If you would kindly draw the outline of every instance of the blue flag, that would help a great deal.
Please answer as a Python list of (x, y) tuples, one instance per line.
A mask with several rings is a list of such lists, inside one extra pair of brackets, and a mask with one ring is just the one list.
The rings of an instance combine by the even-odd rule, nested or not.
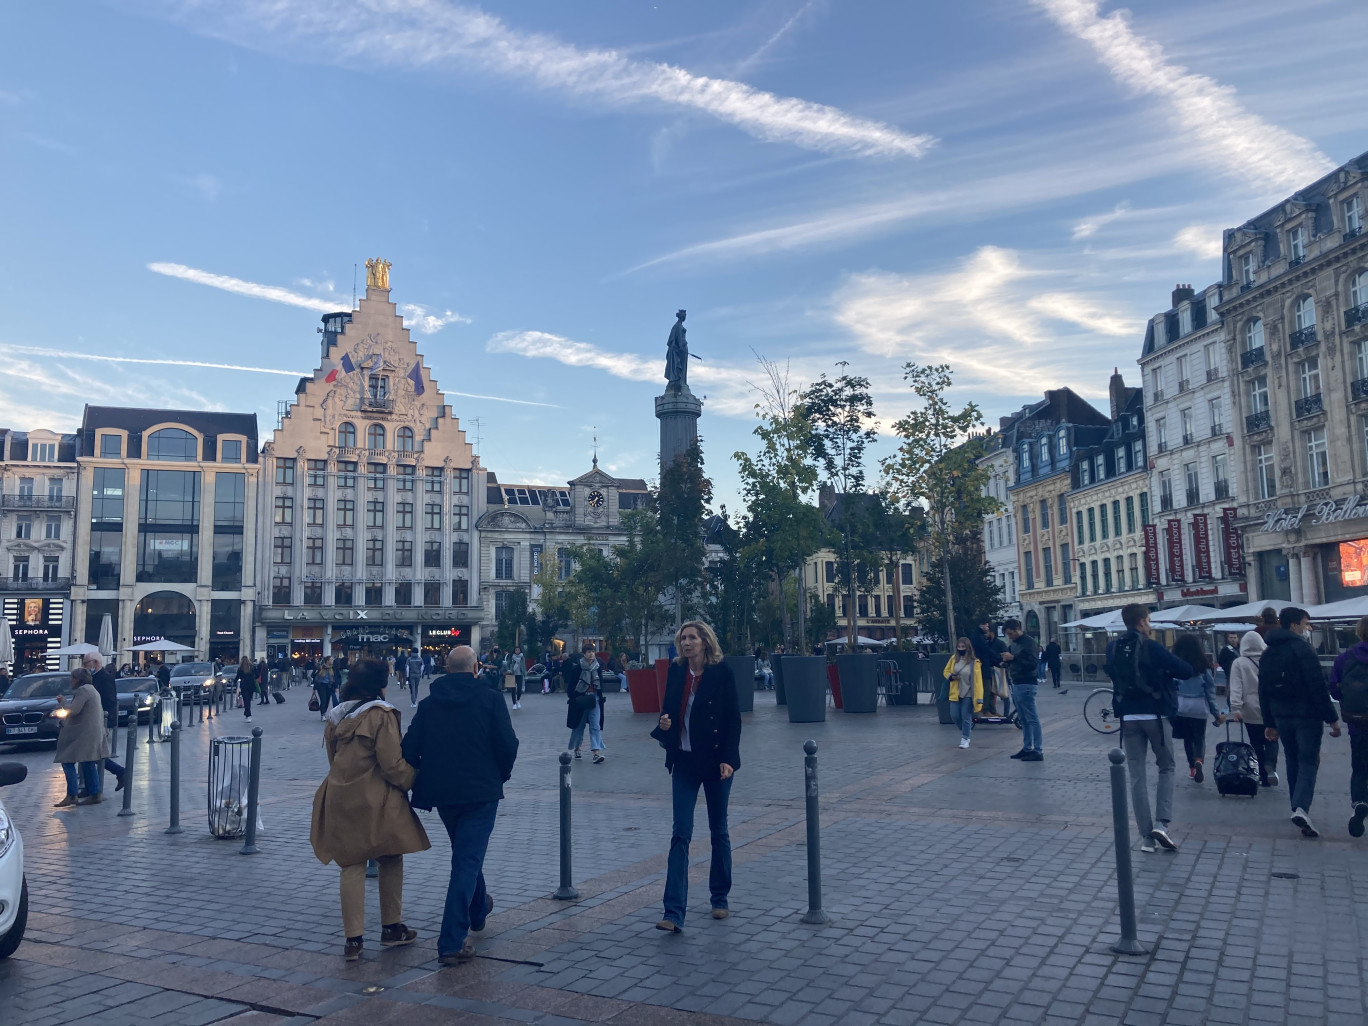
[(344, 353), (341, 359), (341, 367), (344, 373), (349, 374), (355, 370), (355, 367), (349, 355)]
[(419, 396), (424, 394), (425, 390), (420, 363), (415, 361), (414, 366), (406, 376), (410, 379), (413, 385), (414, 395)]

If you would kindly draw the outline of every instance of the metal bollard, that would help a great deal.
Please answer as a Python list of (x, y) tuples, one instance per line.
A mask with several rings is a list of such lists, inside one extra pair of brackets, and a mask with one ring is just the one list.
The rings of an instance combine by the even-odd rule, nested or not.
[(804, 764), (806, 807), (806, 835), (808, 890), (809, 907), (801, 922), (812, 924), (826, 924), (831, 918), (822, 910), (820, 850), (819, 795), (816, 752), (818, 745), (810, 739), (804, 743)]
[(136, 742), (137, 713), (136, 706), (129, 714), (130, 718), (126, 731), (125, 771), (123, 779), (124, 791), (122, 805), (119, 816), (132, 816), (131, 800)]
[(252, 729), (252, 739), (250, 761), (247, 820), (245, 842), (240, 854), (255, 854), (259, 852), (256, 842), (256, 835), (258, 816), (263, 730), (260, 726)]
[(165, 832), (169, 834), (178, 834), (182, 832), (180, 823), (180, 737), (182, 728), (178, 720), (171, 724), (170, 785), (170, 824)]
[(1130, 845), (1129, 814), (1126, 787), (1125, 754), (1119, 747), (1109, 752), (1114, 834), (1121, 933), (1119, 941), (1110, 947), (1114, 953), (1136, 955), (1147, 954), (1150, 950), (1138, 941)]
[(568, 751), (563, 751), (559, 757), (560, 835), (560, 885), (553, 897), (560, 900), (577, 900), (580, 894), (572, 885), (571, 850), (571, 770), (572, 754)]
[(153, 705), (149, 707), (147, 744), (154, 744), (154, 725), (160, 723), (161, 713), (161, 700), (159, 695), (157, 700)]

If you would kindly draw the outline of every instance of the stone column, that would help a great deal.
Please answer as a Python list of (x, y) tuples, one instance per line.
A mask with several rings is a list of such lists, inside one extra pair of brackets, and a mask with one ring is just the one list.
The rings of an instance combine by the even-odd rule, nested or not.
[(1302, 566), (1302, 558), (1299, 550), (1287, 553), (1291, 602), (1298, 605), (1302, 604), (1304, 600)]
[(1301, 562), (1301, 579), (1302, 601), (1307, 605), (1316, 605), (1322, 602), (1318, 569), (1319, 565), (1318, 550), (1314, 548), (1309, 548), (1303, 551)]
[(667, 389), (664, 394), (655, 398), (655, 414), (660, 422), (660, 458), (662, 471), (697, 442), (697, 424), (704, 402), (686, 388), (680, 390)]

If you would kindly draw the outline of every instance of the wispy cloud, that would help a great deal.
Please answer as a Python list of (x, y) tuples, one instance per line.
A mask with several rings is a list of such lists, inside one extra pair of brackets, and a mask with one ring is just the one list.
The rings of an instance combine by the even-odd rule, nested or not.
[(490, 395), (447, 390), (443, 389), (443, 395), (458, 396), (472, 399), (493, 401), (527, 406), (560, 409), (565, 408), (557, 404), (526, 400)]
[(786, 143), (809, 149), (865, 157), (915, 157), (924, 154), (935, 140), (826, 105), (758, 90), (742, 82), (697, 75), (671, 65), (634, 59), (616, 50), (579, 48), (544, 34), (520, 32), (493, 15), (438, 0), (295, 0), (248, 0), (218, 9), (193, 0), (145, 0), (143, 6), (168, 11), (198, 30), (243, 44), (315, 60), (326, 54), (343, 65), (371, 69), (377, 66), (479, 71), (528, 82), (551, 93), (616, 106), (644, 103), (701, 112), (768, 142)]
[(1072, 232), (1072, 239), (1077, 240), (1093, 236), (1103, 227), (1126, 216), (1131, 211), (1131, 205), (1124, 201), (1118, 204), (1111, 212), (1095, 215), (1086, 218), (1075, 225)]
[(745, 73), (759, 64), (784, 40), (813, 15), (825, 7), (825, 0), (805, 0), (795, 12), (791, 15), (750, 54), (738, 66), (737, 73)]
[(485, 350), (491, 353), (507, 353), (532, 358), (548, 358), (569, 366), (591, 368), (604, 371), (618, 378), (634, 381), (663, 381), (663, 362), (649, 360), (636, 354), (610, 352), (588, 343), (578, 342), (563, 336), (541, 331), (507, 331), (498, 333), (487, 341)]
[(1219, 226), (1207, 224), (1186, 226), (1175, 235), (1173, 242), (1178, 249), (1191, 253), (1203, 259), (1219, 259), (1223, 253), (1222, 230)]
[(1205, 75), (1195, 74), (1167, 59), (1160, 44), (1135, 32), (1126, 9), (1102, 16), (1099, 0), (1032, 0), (1062, 28), (1090, 45), (1108, 72), (1123, 85), (1142, 95), (1158, 96), (1169, 103), (1184, 145), (1198, 144), (1207, 165), (1270, 190), (1291, 191), (1334, 169), (1335, 164), (1309, 141), (1249, 112), (1239, 101), (1235, 90)]
[(400, 305), (398, 309), (404, 317), (407, 325), (412, 329), (423, 335), (434, 334), (450, 323), (471, 323), (471, 318), (463, 316), (450, 310), (446, 310), (440, 313), (429, 313), (425, 306), (410, 303)]
[(269, 374), (293, 377), (308, 376), (308, 372), (222, 363), (176, 359), (140, 358), (94, 354), (56, 348), (0, 343), (0, 351), (40, 355), (54, 358), (101, 362), (115, 364), (190, 367)]
[(202, 172), (197, 174), (178, 178), (177, 181), (196, 192), (205, 200), (212, 203), (218, 199), (223, 189), (223, 182), (216, 176), (207, 172)]
[(153, 262), (146, 265), (148, 269), (156, 273), (215, 288), (235, 294), (303, 308), (321, 312), (335, 312), (338, 308), (336, 301), (306, 296), (278, 286), (266, 285), (169, 262)]

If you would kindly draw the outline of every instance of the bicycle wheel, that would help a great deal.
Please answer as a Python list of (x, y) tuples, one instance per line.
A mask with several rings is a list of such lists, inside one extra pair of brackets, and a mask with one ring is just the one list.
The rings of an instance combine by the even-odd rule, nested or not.
[(1093, 691), (1086, 700), (1084, 706), (1084, 719), (1090, 727), (1099, 733), (1108, 734), (1117, 732), (1120, 727), (1120, 720), (1114, 711), (1113, 694), (1112, 689), (1100, 688)]

